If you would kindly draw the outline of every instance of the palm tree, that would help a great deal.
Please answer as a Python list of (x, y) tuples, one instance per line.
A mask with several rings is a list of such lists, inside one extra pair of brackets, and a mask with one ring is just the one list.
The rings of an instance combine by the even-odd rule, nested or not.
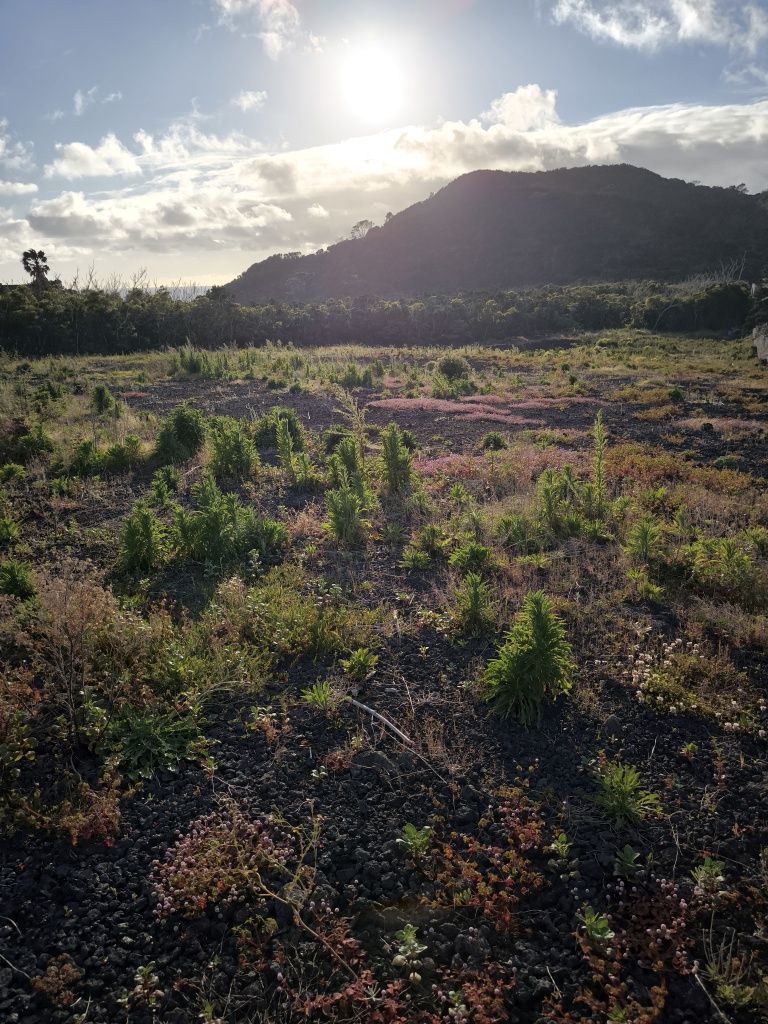
[(40, 250), (28, 249), (22, 255), (22, 262), (24, 269), (32, 278), (32, 282), (33, 286), (44, 286), (47, 282), (47, 276), (50, 270), (44, 251)]

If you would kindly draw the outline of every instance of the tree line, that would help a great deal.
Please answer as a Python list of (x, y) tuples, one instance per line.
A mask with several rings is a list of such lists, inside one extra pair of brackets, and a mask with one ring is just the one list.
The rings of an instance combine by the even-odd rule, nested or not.
[(200, 348), (265, 344), (269, 341), (296, 344), (456, 344), (502, 342), (518, 338), (566, 334), (627, 326), (670, 332), (741, 330), (748, 325), (753, 301), (746, 283), (731, 282), (685, 286), (649, 282), (547, 287), (512, 291), (425, 296), (415, 299), (385, 299), (372, 296), (324, 301), (310, 304), (271, 301), (247, 306), (236, 303), (224, 287), (215, 286), (205, 294), (189, 299), (176, 298), (168, 289), (130, 288), (124, 292), (99, 288), (67, 288), (48, 282), (39, 274), (30, 285), (0, 286), (0, 348), (23, 355), (70, 353), (115, 353), (173, 347), (189, 342)]

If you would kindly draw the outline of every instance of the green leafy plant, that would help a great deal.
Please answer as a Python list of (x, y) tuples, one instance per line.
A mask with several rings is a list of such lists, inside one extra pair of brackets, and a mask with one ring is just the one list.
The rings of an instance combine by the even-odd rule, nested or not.
[(156, 441), (155, 454), (159, 461), (166, 463), (178, 463), (185, 462), (202, 449), (206, 437), (204, 417), (198, 409), (185, 402), (175, 407), (166, 418)]
[(697, 887), (705, 893), (710, 894), (716, 893), (721, 889), (724, 882), (725, 863), (710, 856), (705, 856), (702, 864), (697, 867), (691, 872), (691, 876)]
[(194, 713), (156, 712), (140, 709), (126, 708), (107, 730), (107, 740), (119, 757), (119, 768), (124, 777), (132, 781), (149, 778), (161, 769), (175, 770), (182, 761), (194, 759), (203, 752), (204, 744), (200, 731), (198, 718)]
[(402, 493), (408, 490), (411, 485), (413, 474), (411, 460), (411, 454), (403, 442), (402, 434), (398, 426), (392, 422), (381, 432), (382, 450), (382, 461), (386, 486), (389, 492), (395, 494)]
[(658, 562), (663, 555), (662, 532), (657, 520), (651, 513), (647, 513), (632, 525), (627, 535), (626, 549), (628, 554), (635, 561), (647, 565)]
[(476, 540), (470, 540), (453, 551), (449, 558), (449, 564), (461, 572), (478, 572), (491, 570), (495, 565), (494, 555), (490, 548)]
[(422, 980), (417, 968), (421, 966), (421, 955), (426, 951), (427, 946), (419, 941), (417, 928), (411, 924), (406, 924), (403, 928), (396, 932), (393, 937), (395, 941), (397, 952), (393, 958), (393, 965), (406, 971), (411, 982), (417, 984)]
[(581, 928), (590, 946), (600, 948), (607, 946), (615, 935), (606, 916), (598, 912), (589, 905), (584, 905), (581, 910), (579, 917)]
[(508, 445), (502, 434), (496, 431), (492, 431), (485, 435), (482, 441), (482, 448), (486, 451), (498, 451), (506, 449)]
[(302, 690), (302, 700), (309, 706), (316, 710), (326, 713), (334, 711), (338, 706), (340, 698), (338, 690), (333, 685), (330, 680), (318, 680), (309, 687)]
[(297, 413), (292, 409), (276, 405), (256, 422), (253, 433), (256, 446), (261, 449), (276, 448), (278, 424), (282, 421), (287, 423), (292, 445), (292, 451), (297, 452), (305, 450), (305, 438), (302, 423)]
[(328, 516), (328, 525), (333, 535), (342, 543), (351, 547), (363, 545), (367, 539), (369, 524), (364, 515), (365, 509), (363, 501), (358, 493), (350, 485), (345, 485), (330, 491), (326, 495), (326, 505)]
[(144, 502), (138, 502), (125, 520), (121, 531), (119, 559), (124, 569), (130, 572), (156, 569), (164, 560), (166, 549), (166, 531), (164, 525), (152, 510)]
[(658, 795), (643, 788), (639, 771), (632, 765), (616, 761), (603, 763), (597, 772), (597, 779), (600, 789), (594, 800), (617, 825), (622, 826), (634, 824), (650, 815), (655, 815), (660, 812), (661, 804)]
[(621, 849), (616, 852), (614, 860), (614, 870), (615, 874), (625, 879), (631, 879), (637, 876), (641, 869), (640, 858), (640, 854), (627, 844)]
[(410, 858), (416, 860), (424, 856), (429, 848), (432, 838), (432, 830), (428, 825), (420, 828), (408, 822), (403, 828), (401, 836), (395, 841)]
[(165, 507), (170, 503), (172, 494), (178, 491), (181, 481), (181, 474), (177, 467), (168, 465), (161, 467), (155, 471), (149, 488), (148, 503), (159, 508)]
[(20, 528), (14, 519), (7, 515), (0, 516), (0, 545), (5, 546), (17, 541), (20, 535)]
[(574, 668), (571, 647), (567, 640), (563, 622), (553, 611), (549, 599), (540, 591), (527, 595), (522, 608), (497, 655), (487, 666), (482, 678), (482, 690), (485, 698), (501, 715), (514, 715), (527, 725), (539, 720), (543, 703), (569, 691)]
[(351, 652), (348, 658), (344, 659), (340, 659), (340, 664), (346, 675), (355, 680), (360, 681), (371, 677), (374, 673), (380, 657), (366, 648), (359, 648)]
[(454, 618), (461, 632), (472, 635), (482, 634), (490, 629), (495, 621), (490, 585), (477, 573), (469, 572), (460, 583), (455, 593), (455, 601)]
[(563, 831), (555, 837), (550, 845), (550, 851), (559, 859), (563, 860), (567, 857), (572, 845)]
[(27, 564), (10, 559), (0, 563), (0, 594), (16, 597), (21, 600), (26, 600), (34, 596), (36, 592), (36, 588), (30, 568)]
[(97, 383), (91, 391), (90, 404), (92, 411), (98, 415), (103, 415), (115, 411), (117, 403), (114, 396), (106, 384), (102, 383)]
[(259, 459), (255, 444), (241, 422), (224, 417), (216, 423), (211, 433), (211, 453), (210, 470), (217, 479), (243, 480), (252, 476), (259, 463)]

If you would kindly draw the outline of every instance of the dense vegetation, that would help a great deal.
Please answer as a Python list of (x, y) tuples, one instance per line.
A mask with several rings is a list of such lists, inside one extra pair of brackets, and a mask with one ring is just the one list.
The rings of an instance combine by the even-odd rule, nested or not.
[(768, 797), (765, 790), (768, 719), (768, 482), (766, 380), (745, 338), (688, 337), (621, 327), (526, 352), (498, 347), (193, 347), (127, 356), (0, 358), (0, 1019), (31, 1024), (300, 1024), (535, 1024), (750, 1024), (768, 1016)]
[(252, 306), (240, 306), (219, 286), (190, 301), (176, 299), (167, 291), (79, 289), (45, 286), (0, 287), (0, 346), (23, 356), (50, 353), (114, 353), (180, 346), (187, 342), (206, 349), (229, 345), (259, 345), (269, 341), (307, 345), (363, 342), (367, 344), (437, 344), (502, 341), (531, 336), (568, 334), (581, 331), (630, 326), (666, 332), (741, 330), (751, 311), (748, 286), (738, 283), (708, 284), (692, 282), (675, 286), (648, 282), (452, 295), (426, 295), (416, 300), (368, 298), (335, 300), (308, 305), (271, 301)]
[(286, 254), (256, 263), (228, 286), (232, 296), (245, 305), (272, 299), (304, 302), (351, 296), (408, 296), (438, 293), (449, 294), (468, 289), (495, 291), (525, 286), (650, 279), (676, 281), (735, 262), (750, 280), (758, 279), (768, 267), (768, 206), (765, 195), (751, 196), (740, 187), (716, 188), (661, 177), (647, 170), (624, 164), (533, 172), (474, 171), (459, 178), (429, 198), (389, 218), (381, 225), (312, 255)]

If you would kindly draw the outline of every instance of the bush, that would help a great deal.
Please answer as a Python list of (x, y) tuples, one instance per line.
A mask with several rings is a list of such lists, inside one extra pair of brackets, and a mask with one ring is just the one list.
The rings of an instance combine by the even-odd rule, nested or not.
[(111, 473), (125, 472), (140, 462), (142, 458), (142, 447), (140, 439), (136, 435), (127, 434), (122, 442), (109, 447), (103, 457), (103, 467), (106, 472)]
[(203, 414), (185, 401), (173, 409), (166, 418), (158, 436), (155, 449), (156, 458), (165, 463), (178, 463), (186, 461), (202, 449), (205, 439), (205, 424)]
[(294, 451), (305, 451), (305, 440), (303, 426), (296, 412), (290, 408), (275, 406), (257, 421), (254, 430), (254, 440), (259, 449), (277, 448), (277, 425), (281, 420), (287, 423)]
[(21, 600), (27, 600), (35, 595), (36, 589), (29, 566), (15, 560), (8, 560), (0, 564), (0, 594), (17, 597)]
[(83, 478), (98, 476), (104, 468), (104, 457), (94, 440), (83, 440), (76, 445), (70, 462), (69, 471), (71, 475)]
[(128, 708), (108, 727), (107, 739), (117, 752), (120, 773), (131, 782), (149, 778), (161, 769), (174, 769), (184, 760), (192, 759), (202, 751), (203, 742), (196, 717), (192, 714), (159, 713), (148, 710)]
[(162, 508), (170, 502), (171, 494), (177, 491), (181, 482), (181, 473), (175, 466), (164, 466), (155, 471), (150, 486), (148, 500), (149, 504)]
[(91, 392), (90, 406), (93, 412), (99, 415), (104, 415), (115, 410), (117, 404), (114, 396), (106, 384), (100, 383), (94, 386)]
[(482, 441), (482, 448), (486, 451), (498, 451), (506, 449), (508, 446), (506, 441), (502, 435), (496, 431), (492, 431), (485, 435)]
[(19, 539), (20, 532), (18, 524), (8, 515), (0, 516), (0, 545), (4, 546), (12, 543)]
[(150, 508), (142, 502), (137, 504), (124, 522), (121, 534), (119, 559), (124, 569), (130, 572), (151, 570), (159, 566), (163, 561), (165, 552), (165, 527)]
[(359, 546), (365, 543), (369, 525), (364, 516), (364, 505), (360, 495), (348, 484), (330, 491), (326, 494), (326, 504), (328, 516), (328, 525), (333, 535), (342, 543), (349, 546)]
[(242, 480), (251, 476), (259, 463), (259, 457), (254, 443), (245, 428), (239, 421), (227, 418), (223, 418), (216, 423), (211, 436), (211, 460), (210, 467), (216, 479), (227, 479)]
[(449, 382), (454, 382), (464, 378), (468, 378), (470, 374), (470, 367), (466, 359), (461, 356), (455, 355), (448, 355), (441, 358), (438, 362), (436, 368), (437, 372)]
[(480, 634), (486, 631), (492, 626), (494, 618), (492, 609), (491, 590), (489, 586), (478, 573), (468, 573), (456, 590), (454, 618), (460, 631), (467, 634), (474, 635)]
[(382, 457), (386, 486), (390, 493), (402, 493), (410, 487), (412, 480), (411, 454), (404, 445), (402, 434), (398, 426), (392, 422), (381, 434), (382, 444)]
[(566, 638), (563, 621), (552, 611), (548, 598), (540, 591), (526, 595), (523, 607), (497, 655), (486, 667), (482, 681), (485, 699), (502, 715), (514, 715), (527, 725), (539, 720), (544, 700), (553, 700), (570, 690), (574, 667), (571, 648)]
[(628, 531), (626, 549), (633, 561), (647, 565), (659, 561), (663, 553), (661, 529), (655, 517), (649, 513), (641, 517)]
[(491, 570), (495, 565), (492, 551), (486, 546), (476, 541), (469, 541), (454, 551), (449, 558), (449, 563), (461, 572)]

